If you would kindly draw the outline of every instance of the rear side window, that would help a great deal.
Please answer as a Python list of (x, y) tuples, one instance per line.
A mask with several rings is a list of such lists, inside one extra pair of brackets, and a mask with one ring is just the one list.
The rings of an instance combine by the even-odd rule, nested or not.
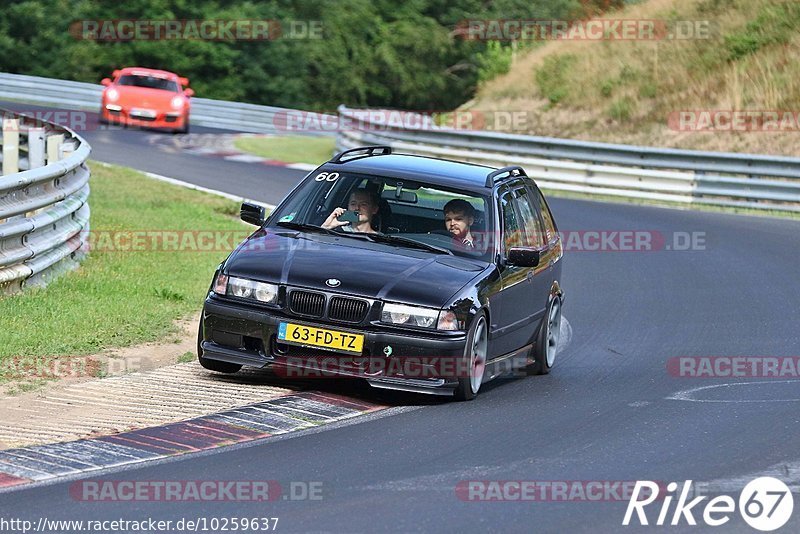
[(512, 192), (507, 191), (501, 195), (500, 200), (503, 224), (503, 229), (504, 249), (506, 254), (510, 248), (518, 246), (523, 246), (523, 236), (521, 230), (514, 203)]
[(537, 201), (544, 224), (544, 228), (546, 236), (547, 243), (552, 243), (557, 237), (557, 228), (551, 212), (543, 195), (536, 185), (529, 185), (529, 190), (533, 196)]
[(529, 247), (540, 248), (545, 245), (544, 234), (539, 216), (535, 207), (532, 203), (531, 199), (524, 188), (517, 189), (518, 194), (517, 203), (525, 232), (525, 245)]

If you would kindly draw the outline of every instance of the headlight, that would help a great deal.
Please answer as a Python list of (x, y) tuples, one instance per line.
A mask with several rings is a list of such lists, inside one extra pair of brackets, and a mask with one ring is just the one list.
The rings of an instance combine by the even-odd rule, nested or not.
[(119, 92), (115, 89), (108, 89), (106, 92), (106, 96), (107, 100), (112, 102), (117, 101), (119, 97)]
[(225, 295), (227, 291), (228, 277), (220, 272), (217, 276), (214, 284), (213, 291), (218, 294)]
[(180, 96), (175, 96), (171, 101), (171, 107), (174, 109), (180, 109), (183, 107), (184, 103), (184, 99)]
[(446, 310), (442, 310), (439, 315), (437, 325), (437, 330), (448, 330), (450, 331), (463, 330), (463, 322), (459, 320), (456, 314), (452, 311)]
[(435, 327), (439, 314), (439, 310), (427, 308), (388, 303), (384, 303), (381, 317), (381, 321), (385, 323), (406, 325), (427, 328)]
[(275, 303), (277, 300), (278, 290), (278, 286), (274, 284), (259, 282), (246, 279), (228, 276), (221, 273), (218, 275), (214, 285), (214, 292), (221, 295), (228, 295), (246, 299), (252, 299), (264, 303)]

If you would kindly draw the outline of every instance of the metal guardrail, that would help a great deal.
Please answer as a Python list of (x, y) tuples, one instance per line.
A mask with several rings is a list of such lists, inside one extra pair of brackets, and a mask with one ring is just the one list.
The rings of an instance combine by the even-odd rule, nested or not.
[[(286, 117), (300, 113), (309, 116), (318, 115), (321, 123), (335, 121), (335, 116), (275, 107), (201, 98), (191, 98), (190, 123), (198, 125), (249, 133), (287, 133), (281, 130), (285, 127)], [(0, 73), (0, 99), (19, 100), (45, 106), (56, 106), (60, 108), (86, 110), (95, 112), (99, 111), (103, 86), (87, 83), (5, 73)], [(294, 128), (289, 133), (293, 135), (317, 135), (330, 136), (334, 133), (315, 129)]]
[(0, 110), (2, 114), (2, 175), (0, 179), (0, 293), (13, 293), (28, 285), (44, 285), (60, 274), (76, 267), (85, 255), (84, 241), (88, 236), (90, 211), (88, 203), (90, 171), (86, 164), (91, 149), (87, 142), (69, 129), (4, 110)]
[[(424, 117), (393, 124), (391, 120), (375, 121), (374, 117), (384, 118), (393, 116), (388, 112), (383, 114), (339, 106), (339, 114), (350, 124), (356, 124), (358, 128), (341, 128), (337, 135), (337, 150), (375, 144), (390, 145), (401, 151), (498, 166), (522, 165), (541, 187), (554, 190), (685, 203), (800, 212), (800, 158), (652, 148), (530, 136), (438, 128)], [(408, 124), (427, 124), (424, 128), (409, 128)]]

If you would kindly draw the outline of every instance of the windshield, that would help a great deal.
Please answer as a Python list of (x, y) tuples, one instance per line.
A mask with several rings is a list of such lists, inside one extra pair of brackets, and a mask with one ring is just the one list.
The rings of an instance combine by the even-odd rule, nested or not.
[(117, 83), (118, 85), (127, 86), (132, 86), (164, 90), (175, 92), (180, 91), (176, 82), (168, 79), (153, 76), (131, 75), (122, 75)]
[[(288, 222), (298, 225), (310, 225), (331, 229), (344, 235), (380, 234), (401, 239), (385, 239), (381, 236), (380, 241), (403, 247), (416, 248), (482, 258), (491, 255), (489, 235), (494, 231), (488, 198), (479, 195), (445, 188), (424, 182), (350, 173), (315, 171), (298, 190), (271, 215), (267, 224), (273, 226)], [(415, 247), (410, 240), (427, 247)]]

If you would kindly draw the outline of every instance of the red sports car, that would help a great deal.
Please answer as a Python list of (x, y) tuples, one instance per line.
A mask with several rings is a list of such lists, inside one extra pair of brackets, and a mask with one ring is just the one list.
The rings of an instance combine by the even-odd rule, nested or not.
[(113, 71), (112, 79), (106, 78), (101, 82), (105, 87), (102, 98), (100, 121), (104, 123), (116, 123), (142, 127), (170, 129), (175, 132), (187, 133), (189, 129), (190, 97), (194, 95), (194, 91), (188, 87), (188, 79), (167, 71), (136, 67), (130, 67)]

